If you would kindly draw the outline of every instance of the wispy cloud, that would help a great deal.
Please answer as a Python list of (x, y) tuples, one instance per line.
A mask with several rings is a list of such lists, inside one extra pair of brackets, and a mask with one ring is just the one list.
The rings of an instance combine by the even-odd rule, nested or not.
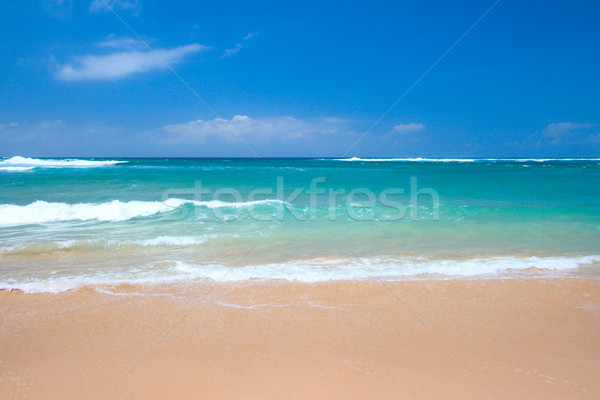
[(143, 42), (137, 39), (130, 37), (119, 37), (115, 35), (111, 34), (97, 44), (97, 46), (101, 48), (118, 49), (122, 50), (127, 49), (145, 49), (146, 47)]
[(406, 124), (401, 124), (395, 125), (392, 129), (392, 133), (403, 134), (412, 133), (422, 131), (426, 129), (425, 125), (421, 123), (408, 123)]
[(33, 122), (18, 122), (0, 123), (0, 141), (9, 148), (11, 143), (18, 143), (36, 141), (43, 142), (47, 137), (51, 136), (64, 127), (63, 121), (59, 120)]
[(114, 151), (127, 142), (122, 128), (118, 126), (107, 126), (97, 123), (75, 123), (59, 120), (48, 120), (35, 122), (24, 121), (18, 122), (0, 123), (0, 141), (3, 145), (0, 151), (0, 156), (13, 156), (17, 155), (30, 156), (57, 156), (86, 155), (101, 155), (108, 151)]
[[(220, 57), (223, 58), (229, 57), (241, 51), (244, 46), (242, 43), (236, 43), (236, 44), (233, 48), (225, 49), (224, 54)], [(255, 33), (250, 33), (246, 35), (243, 39), (243, 41), (246, 41), (251, 39), (257, 35), (256, 31)]]
[(542, 132), (544, 136), (553, 137), (562, 136), (570, 134), (574, 131), (579, 130), (586, 129), (599, 125), (594, 123), (586, 123), (564, 122), (558, 123), (552, 123), (547, 126)]
[(51, 16), (59, 18), (67, 18), (71, 16), (72, 8), (73, 4), (73, 0), (44, 0), (43, 5), (46, 10)]
[(566, 142), (581, 141), (587, 141), (593, 139), (598, 130), (593, 128), (600, 128), (600, 124), (595, 123), (558, 122), (560, 123), (552, 123), (542, 130), (542, 136), (552, 139), (551, 144), (562, 144)]
[(229, 49), (225, 49), (223, 56), (222, 56), (223, 58), (228, 57), (235, 54), (239, 52), (243, 47), (241, 43), (237, 43), (233, 48)]
[(254, 118), (244, 115), (237, 115), (230, 119), (197, 120), (184, 123), (164, 126), (158, 136), (160, 140), (169, 143), (202, 143), (208, 138), (214, 138), (230, 142), (236, 142), (240, 140), (232, 131), (243, 138), (261, 141), (272, 140), (277, 141), (293, 139), (298, 139), (302, 140), (316, 137), (329, 136), (348, 131), (348, 122), (342, 119), (324, 118), (305, 120), (301, 120), (288, 116)]
[(8, 128), (15, 128), (19, 127), (20, 124), (16, 122), (10, 122), (5, 124), (1, 123), (0, 124), (0, 130), (2, 130)]
[(315, 156), (336, 155), (337, 149), (356, 139), (356, 132), (350, 129), (355, 121), (338, 118), (313, 118), (299, 119), (287, 116), (281, 116), (253, 118), (245, 115), (237, 115), (230, 119), (198, 120), (156, 127), (140, 133), (133, 128), (116, 125), (106, 125), (98, 122), (78, 123), (58, 120), (33, 122), (25, 121), (0, 121), (0, 156), (45, 156), (49, 157), (70, 156), (203, 156), (238, 156), (246, 150), (239, 138), (229, 128), (256, 147), (261, 156)]
[(113, 50), (117, 49), (121, 50), (106, 54), (91, 54), (74, 57), (73, 61), (60, 67), (56, 73), (56, 78), (67, 81), (98, 80), (114, 80), (126, 77), (132, 74), (145, 72), (153, 70), (162, 70), (167, 68), (163, 61), (170, 65), (179, 64), (186, 56), (209, 49), (208, 47), (198, 44), (191, 44), (168, 49), (158, 49), (154, 52), (141, 50), (140, 46), (133, 40), (121, 39), (109, 39), (98, 45)]
[(110, 11), (106, 6), (107, 6), (116, 11), (122, 10), (131, 12), (135, 16), (139, 15), (141, 11), (141, 3), (137, 0), (92, 0), (89, 9), (92, 12), (97, 13), (103, 11)]

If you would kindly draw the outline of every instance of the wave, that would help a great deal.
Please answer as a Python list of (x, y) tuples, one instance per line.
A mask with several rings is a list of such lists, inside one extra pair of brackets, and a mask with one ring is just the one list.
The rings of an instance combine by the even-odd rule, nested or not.
[(184, 246), (197, 245), (201, 244), (205, 242), (209, 239), (210, 235), (205, 235), (201, 237), (195, 236), (160, 236), (155, 238), (137, 241), (133, 243), (143, 246)]
[(552, 162), (563, 161), (567, 162), (572, 161), (599, 161), (600, 158), (550, 158), (546, 159), (530, 158), (524, 158), (520, 159), (489, 159), (492, 161), (503, 161), (526, 162)]
[(415, 158), (366, 158), (353, 157), (349, 158), (329, 159), (323, 159), (321, 160), (342, 161), (379, 162), (457, 162), (493, 162), (497, 161), (504, 162), (544, 162), (567, 161), (599, 161), (600, 158), (522, 158), (518, 159), (514, 158), (483, 158), (479, 159), (461, 158), (423, 158), (419, 157)]
[(16, 166), (0, 167), (0, 171), (13, 172), (20, 172), (27, 171), (31, 170), (35, 168), (34, 166), (22, 166), (24, 167)]
[[(223, 208), (227, 207), (238, 208), (243, 208), (261, 204), (265, 205), (269, 205), (286, 204), (291, 205), (291, 204), (282, 200), (278, 199), (266, 199), (250, 201), (242, 202), (226, 202), (218, 200), (202, 201), (175, 199), (173, 199), (175, 204), (181, 205), (187, 203), (188, 203), (209, 208)], [(167, 202), (171, 203), (172, 199), (168, 199)]]
[(173, 198), (169, 198), (163, 202), (153, 201), (136, 201), (122, 202), (118, 200), (102, 203), (81, 203), (73, 204), (39, 201), (23, 206), (8, 204), (0, 204), (0, 225), (18, 225), (46, 223), (68, 221), (82, 221), (91, 220), (117, 222), (173, 211), (186, 204), (190, 204), (201, 207), (213, 208), (243, 208), (263, 204), (271, 205), (276, 204), (290, 204), (278, 199), (267, 199), (244, 202), (226, 202), (217, 200), (199, 201)]
[(132, 246), (153, 247), (183, 247), (203, 244), (209, 240), (228, 236), (226, 235), (211, 235), (206, 234), (195, 236), (160, 236), (152, 238), (140, 240), (128, 240), (124, 239), (104, 240), (100, 239), (96, 240), (91, 239), (87, 240), (71, 240), (30, 242), (0, 247), (0, 255), (12, 255), (16, 254), (35, 255), (63, 250), (87, 252), (100, 249), (105, 250), (109, 249), (114, 250)]
[(366, 158), (352, 157), (350, 158), (331, 159), (334, 161), (350, 161), (373, 162), (388, 162), (392, 161), (409, 162), (474, 162), (475, 159), (456, 159), (426, 158)]
[(190, 278), (207, 278), (212, 280), (233, 281), (243, 281), (255, 279), (296, 281), (310, 283), (334, 280), (366, 280), (371, 279), (398, 280), (439, 277), (495, 277), (534, 268), (540, 270), (552, 271), (569, 270), (600, 262), (600, 255), (575, 257), (497, 257), (462, 260), (437, 260), (420, 257), (392, 258), (373, 257), (360, 260), (354, 259), (320, 259), (261, 265), (253, 265), (235, 268), (225, 267), (229, 271), (226, 276), (220, 275), (225, 272), (224, 267), (203, 266), (177, 262), (177, 270), (188, 274)]
[(600, 158), (488, 158), (486, 159), (477, 159), (474, 161), (487, 162), (537, 162), (541, 163), (548, 162), (561, 162), (584, 161), (599, 161)]
[(361, 281), (374, 280), (396, 281), (421, 279), (454, 279), (469, 278), (485, 279), (502, 277), (545, 276), (557, 276), (558, 272), (573, 270), (581, 267), (596, 266), (600, 263), (600, 254), (575, 257), (505, 257), (477, 258), (465, 260), (436, 260), (416, 257), (398, 259), (375, 257), (361, 260), (353, 259), (316, 259), (236, 267), (217, 264), (194, 264), (178, 261), (172, 261), (167, 265), (151, 265), (141, 268), (96, 270), (59, 277), (52, 273), (46, 278), (11, 278), (0, 281), (0, 288), (9, 290), (16, 289), (26, 292), (61, 292), (91, 285), (147, 284), (186, 283), (193, 281), (234, 282), (253, 280), (277, 280), (308, 283), (357, 280)]
[(0, 166), (8, 165), (21, 166), (26, 166), (31, 168), (38, 167), (49, 167), (53, 168), (68, 167), (98, 167), (109, 166), (122, 163), (127, 163), (127, 161), (109, 160), (96, 160), (74, 159), (44, 159), (30, 158), (18, 156), (16, 156), (0, 161)]
[(123, 221), (138, 217), (144, 217), (159, 213), (173, 210), (174, 209), (160, 202), (151, 202), (137, 201), (123, 202), (115, 200), (110, 202), (97, 204), (83, 203), (74, 204), (58, 203), (51, 203), (43, 201), (37, 201), (26, 206), (10, 205), (6, 204), (0, 205), (0, 225), (16, 225), (78, 220)]

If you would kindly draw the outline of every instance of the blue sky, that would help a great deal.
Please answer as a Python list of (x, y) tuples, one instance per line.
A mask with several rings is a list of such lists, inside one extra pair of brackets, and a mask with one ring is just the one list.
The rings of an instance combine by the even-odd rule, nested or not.
[[(107, 10), (102, 0), (9, 1), (1, 2), (0, 156), (62, 156), (342, 156), (371, 125), (492, 5), (494, 1), (283, 2), (104, 0), (120, 17)], [(600, 157), (600, 2), (528, 1), (502, 0), (347, 156), (455, 157)]]

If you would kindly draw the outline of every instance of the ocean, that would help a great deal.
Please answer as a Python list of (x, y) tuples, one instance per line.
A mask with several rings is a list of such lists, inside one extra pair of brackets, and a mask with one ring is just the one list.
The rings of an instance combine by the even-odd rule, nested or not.
[(37, 292), (59, 292), (90, 285), (116, 285), (126, 283), (185, 283), (195, 281), (289, 280), (293, 281), (443, 279), (496, 278), (555, 276), (597, 276), (600, 269), (600, 159), (354, 159), (185, 159), (181, 158), (85, 159), (41, 159), (14, 157), (0, 159), (0, 288)]

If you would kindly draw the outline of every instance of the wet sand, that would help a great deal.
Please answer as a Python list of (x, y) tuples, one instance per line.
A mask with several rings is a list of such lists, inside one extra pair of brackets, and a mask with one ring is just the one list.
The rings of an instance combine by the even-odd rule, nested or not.
[(57, 294), (32, 294), (0, 292), (0, 398), (71, 399), (327, 399), (400, 399), (600, 399), (600, 280), (596, 278), (530, 279), (382, 282), (338, 282), (311, 284), (259, 281), (216, 285), (199, 282), (182, 286), (122, 286), (110, 289), (113, 294), (98, 292), (109, 288), (88, 288)]

